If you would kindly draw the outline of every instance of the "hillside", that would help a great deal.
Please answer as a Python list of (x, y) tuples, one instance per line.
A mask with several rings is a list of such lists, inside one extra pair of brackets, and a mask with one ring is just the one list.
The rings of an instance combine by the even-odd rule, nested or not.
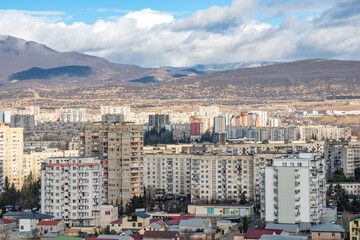
[(320, 59), (307, 60), (255, 67), (212, 72), (208, 73), (190, 69), (183, 69), (179, 72), (172, 69), (146, 69), (135, 66), (112, 63), (104, 59), (77, 53), (60, 53), (43, 45), (11, 37), (0, 37), (0, 99), (0, 103), (5, 106), (13, 106), (17, 99), (21, 99), (22, 103), (52, 106), (79, 106), (107, 104), (133, 104), (141, 106), (171, 105), (178, 104), (191, 104), (195, 103), (207, 104), (211, 101), (215, 101), (220, 104), (231, 105), (280, 101), (304, 100), (308, 101), (324, 99), (328, 97), (350, 95), (359, 95), (360, 89), (360, 61), (347, 61)]
[[(128, 65), (112, 63), (102, 58), (96, 57), (74, 52), (58, 52), (42, 44), (9, 36), (0, 36), (0, 82), (1, 90), (14, 90), (23, 89), (44, 90), (53, 90), (59, 88), (71, 88), (101, 86), (105, 84), (119, 85), (124, 84), (131, 80), (147, 77), (153, 77), (155, 82), (171, 79), (174, 74), (182, 74), (188, 76), (188, 72), (171, 72), (161, 69), (147, 69), (132, 65)], [(25, 79), (16, 79), (17, 75), (27, 79), (26, 85), (18, 81), (12, 81)], [(85, 75), (83, 71), (87, 69)]]

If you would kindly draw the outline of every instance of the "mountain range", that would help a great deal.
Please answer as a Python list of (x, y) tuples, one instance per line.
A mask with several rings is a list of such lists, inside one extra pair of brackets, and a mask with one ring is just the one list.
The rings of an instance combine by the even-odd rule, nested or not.
[(204, 103), (216, 99), (225, 104), (237, 104), (242, 101), (251, 101), (255, 102), (274, 101), (323, 99), (330, 96), (353, 95), (359, 95), (360, 85), (360, 61), (345, 61), (325, 59), (314, 59), (284, 63), (270, 62), (197, 65), (190, 67), (175, 68), (171, 67), (142, 68), (138, 66), (113, 63), (101, 58), (74, 52), (58, 52), (44, 45), (8, 36), (0, 36), (0, 95), (0, 100), (3, 104), (7, 104), (16, 98), (32, 104), (49, 105), (74, 104), (78, 106), (87, 104), (91, 101), (101, 104), (112, 103), (121, 104), (125, 102), (140, 104), (149, 104), (153, 101), (164, 101), (168, 104), (179, 104), (183, 102), (200, 101)]

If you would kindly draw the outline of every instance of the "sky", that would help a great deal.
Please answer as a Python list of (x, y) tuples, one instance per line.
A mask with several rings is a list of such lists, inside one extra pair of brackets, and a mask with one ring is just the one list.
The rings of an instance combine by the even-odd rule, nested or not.
[(164, 66), (188, 66), (199, 64), (240, 62), (246, 63), (266, 61), (290, 61), (314, 58), (327, 58), (349, 60), (360, 60), (360, 0), (193, 0), (170, 1), (166, 0), (135, 0), (131, 1), (119, 0), (64, 0), (60, 1), (50, 0), (18, 0), (16, 1), (3, 1), (0, 6), (0, 35), (8, 35), (44, 44), (58, 51), (75, 51), (105, 58), (116, 63), (133, 64), (145, 67)]

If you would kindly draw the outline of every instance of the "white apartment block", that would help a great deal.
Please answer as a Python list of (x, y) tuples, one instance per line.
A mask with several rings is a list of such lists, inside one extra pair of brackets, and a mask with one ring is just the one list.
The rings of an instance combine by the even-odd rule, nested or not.
[(218, 117), (214, 117), (214, 132), (217, 133), (225, 133), (226, 131), (226, 117), (224, 116), (216, 116)]
[(24, 144), (23, 139), (23, 128), (11, 128), (0, 123), (0, 163), (2, 163), (3, 171), (2, 178), (3, 176), (2, 182), (7, 177), (10, 184), (14, 184), (15, 188), (19, 190), (22, 188), (23, 182), (23, 148)]
[(324, 159), (318, 157), (311, 153), (301, 153), (298, 155), (292, 155), (275, 158), (273, 160), (273, 165), (265, 168), (262, 181), (261, 200), (262, 218), (267, 222), (273, 222), (283, 224), (293, 224), (298, 223), (303, 224), (318, 223), (325, 214), (326, 202), (325, 167), (325, 163)]
[(62, 157), (47, 158), (42, 165), (41, 178), (41, 212), (46, 214), (53, 215), (55, 219), (62, 219), (67, 226), (72, 226), (81, 225), (86, 226), (90, 225), (95, 226), (99, 224), (98, 214), (102, 200), (102, 184), (103, 168), (100, 161), (96, 158)]
[(146, 190), (156, 197), (163, 197), (167, 195), (187, 196), (190, 195), (191, 189), (191, 185), (190, 181), (191, 175), (191, 170), (190, 166), (191, 162), (191, 155), (167, 154), (144, 154), (143, 159), (144, 184)]
[(130, 106), (101, 106), (101, 115), (110, 114), (120, 114), (124, 115), (125, 121), (129, 121), (129, 120), (131, 116), (131, 110)]
[(85, 109), (64, 109), (64, 110), (59, 112), (59, 121), (62, 122), (85, 122), (86, 120), (85, 113)]

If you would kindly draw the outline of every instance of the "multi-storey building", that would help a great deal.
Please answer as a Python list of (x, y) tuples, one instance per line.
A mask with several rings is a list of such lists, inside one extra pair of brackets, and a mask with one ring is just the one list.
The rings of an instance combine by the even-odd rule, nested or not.
[(143, 156), (144, 162), (144, 166), (143, 170), (144, 174), (144, 183), (146, 190), (156, 197), (165, 197), (166, 195), (189, 196), (191, 191), (191, 184), (190, 180), (191, 176), (191, 171), (190, 167), (191, 161), (191, 156), (186, 154), (182, 155), (178, 154), (146, 154)]
[(219, 133), (225, 133), (226, 131), (226, 117), (224, 116), (216, 116), (218, 117), (214, 117), (214, 132)]
[(113, 123), (109, 124), (101, 123), (94, 123), (81, 125), (79, 140), (79, 156), (88, 157), (99, 157), (102, 161), (104, 169), (104, 201), (113, 204), (129, 201), (134, 196), (138, 196), (144, 194), (142, 167), (143, 133), (143, 126), (124, 122), (122, 123)]
[(59, 112), (59, 121), (62, 122), (85, 122), (86, 120), (85, 113), (85, 109), (60, 109)]
[(324, 157), (326, 161), (327, 165), (327, 172), (330, 176), (332, 172), (338, 170), (342, 170), (347, 177), (354, 176), (355, 167), (356, 168), (360, 167), (360, 141), (330, 141), (326, 143), (324, 153)]
[(44, 160), (50, 157), (77, 157), (78, 155), (78, 151), (76, 150), (59, 150), (45, 151), (47, 150), (41, 151), (36, 151), (32, 150), (27, 152), (23, 154), (23, 174), (24, 180), (31, 172), (33, 177), (36, 179), (40, 178), (41, 174), (41, 165)]
[(125, 121), (129, 121), (131, 116), (131, 110), (130, 106), (101, 106), (101, 115), (110, 114), (120, 114), (124, 116), (125, 120)]
[(52, 215), (57, 219), (62, 219), (67, 226), (80, 225), (86, 225), (98, 226), (98, 212), (102, 203), (102, 182), (103, 168), (100, 160), (93, 158), (63, 157), (46, 158), (42, 166), (41, 177), (41, 212)]
[(285, 155), (285, 153), (266, 153), (234, 156), (213, 154), (182, 154), (178, 151), (167, 149), (161, 149), (155, 148), (151, 151), (149, 148), (144, 156), (144, 181), (145, 187), (158, 196), (163, 196), (171, 194), (184, 196), (191, 195), (192, 202), (202, 202), (216, 199), (223, 200), (238, 200), (242, 193), (247, 199), (254, 201), (259, 205), (260, 197), (260, 188), (261, 170), (270, 165), (274, 157)]
[(11, 122), (10, 126), (13, 128), (17, 127), (18, 128), (23, 128), (29, 130), (34, 129), (35, 125), (35, 116), (33, 115), (26, 115), (16, 114), (11, 116)]
[(3, 180), (7, 177), (9, 183), (14, 185), (18, 190), (22, 188), (23, 182), (23, 128), (11, 128), (0, 123), (0, 161), (3, 165)]
[(325, 171), (325, 160), (312, 153), (301, 153), (298, 155), (291, 155), (274, 158), (272, 166), (266, 167), (263, 176), (262, 183), (261, 200), (262, 218), (267, 222), (274, 222), (282, 224), (290, 224), (301, 223), (303, 224), (318, 223), (321, 217), (325, 216), (326, 200)]
[(170, 123), (169, 118), (169, 115), (161, 114), (157, 114), (153, 115), (149, 115), (149, 126), (150, 126), (154, 127), (156, 131), (160, 131), (161, 128), (165, 125), (171, 124)]

